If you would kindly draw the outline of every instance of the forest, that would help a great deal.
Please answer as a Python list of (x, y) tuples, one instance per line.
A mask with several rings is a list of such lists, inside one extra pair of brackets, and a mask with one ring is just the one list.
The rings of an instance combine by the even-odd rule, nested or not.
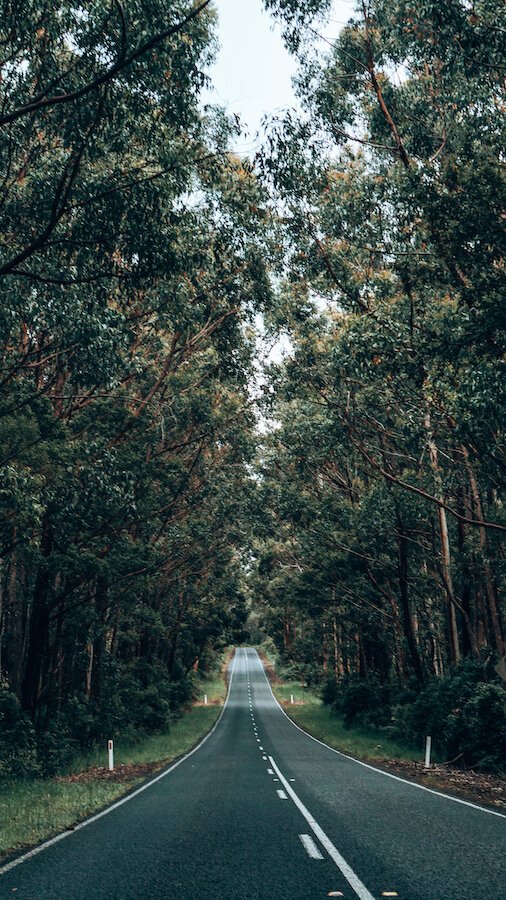
[[(0, 277), (0, 776), (56, 774), (71, 754), (119, 732), (134, 737), (165, 728), (192, 694), (195, 680), (228, 645), (268, 639), (287, 667), (319, 690), (347, 724), (364, 723), (418, 740), (432, 732), (445, 754), (485, 768), (500, 769), (506, 758), (506, 625), (501, 598), (505, 570), (504, 187), (505, 20), (493, 0), (361, 0), (335, 42), (323, 36), (331, 0), (264, 0), (298, 63), (299, 108), (269, 119), (262, 148), (250, 158), (231, 152), (241, 122), (203, 99), (216, 46), (216, 12), (210, 0), (97, 0), (92, 4), (3, 1), (0, 31), (1, 216)], [(268, 353), (280, 341), (285, 353)]]

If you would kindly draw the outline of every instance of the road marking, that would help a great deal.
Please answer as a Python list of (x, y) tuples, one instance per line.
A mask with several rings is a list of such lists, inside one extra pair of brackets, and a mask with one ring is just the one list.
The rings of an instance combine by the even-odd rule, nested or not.
[(260, 742), (260, 739), (259, 738), (255, 739), (258, 741), (256, 742)]
[(334, 862), (346, 879), (357, 896), (362, 900), (374, 900), (373, 896), (368, 890), (331, 841), (302, 802), (289, 783), (283, 775), (272, 757), (268, 757), (272, 767), (278, 776), (285, 789), (295, 804), (306, 820), (311, 829)]
[(216, 730), (222, 719), (228, 704), (235, 673), (238, 654), (236, 653), (231, 671), (226, 699), (220, 715), (212, 728), (196, 746), (167, 769), (144, 784), (131, 793), (112, 804), (103, 810), (76, 825), (70, 830), (65, 831), (21, 855), (10, 862), (0, 867), (0, 875), (4, 874), (37, 855), (49, 847), (74, 834), (120, 807), (165, 777), (200, 749)]
[(262, 758), (265, 762), (267, 760), (267, 756), (263, 756)]
[(450, 801), (470, 807), (476, 810), (506, 819), (506, 814), (480, 806), (476, 804), (441, 792), (377, 768), (371, 765), (346, 754), (328, 745), (307, 732), (289, 717), (275, 697), (260, 659), (257, 652), (258, 661), (274, 702), (291, 725), (297, 729), (307, 737), (334, 753), (347, 759), (380, 775), (385, 776), (414, 788), (421, 790)]
[(324, 858), (320, 851), (313, 840), (310, 835), (304, 834), (300, 834), (299, 837), (309, 856), (314, 859), (322, 859)]
[(272, 769), (270, 768), (268, 768), (267, 771), (268, 774), (273, 775), (274, 773)]
[(281, 789), (277, 789), (276, 793), (280, 799), (288, 799), (288, 798), (285, 792)]
[(261, 746), (260, 745), (259, 750), (263, 752), (264, 750), (265, 749)]

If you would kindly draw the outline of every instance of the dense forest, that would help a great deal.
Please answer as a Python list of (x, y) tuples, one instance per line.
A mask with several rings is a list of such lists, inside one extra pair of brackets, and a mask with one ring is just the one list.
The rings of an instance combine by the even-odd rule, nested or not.
[[(322, 686), (324, 696), (346, 720), (387, 727), (417, 740), (430, 728), (444, 751), (485, 766), (500, 766), (506, 755), (505, 626), (500, 594), (504, 579), (504, 301), (504, 19), (491, 1), (362, 1), (335, 41), (326, 38), (325, 19), (332, 4), (318, 0), (265, 0), (298, 62), (299, 109), (269, 122), (263, 149), (251, 160), (230, 152), (241, 124), (202, 98), (215, 48), (216, 14), (210, 2), (98, 0), (90, 6), (3, 1), (0, 33), (1, 213), (0, 536), (0, 772), (57, 772), (64, 756), (118, 731), (134, 735), (164, 727), (192, 692), (195, 674), (230, 643), (248, 640), (248, 615), (302, 678)], [(266, 347), (281, 338), (288, 349), (282, 361), (258, 368)]]

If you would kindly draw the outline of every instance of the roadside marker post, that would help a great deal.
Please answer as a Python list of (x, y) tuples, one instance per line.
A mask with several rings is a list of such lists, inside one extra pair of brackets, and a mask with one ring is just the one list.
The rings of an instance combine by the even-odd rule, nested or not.
[(113, 741), (109, 739), (108, 744), (108, 767), (109, 771), (113, 771), (114, 769), (114, 760)]
[(425, 768), (430, 768), (431, 762), (430, 763), (431, 751), (431, 736), (426, 736), (425, 755), (425, 760), (424, 764)]
[(208, 705), (208, 698), (207, 694), (204, 694), (204, 704), (207, 705)]
[(291, 700), (290, 701), (292, 706), (294, 703), (294, 695), (292, 694), (290, 696)]

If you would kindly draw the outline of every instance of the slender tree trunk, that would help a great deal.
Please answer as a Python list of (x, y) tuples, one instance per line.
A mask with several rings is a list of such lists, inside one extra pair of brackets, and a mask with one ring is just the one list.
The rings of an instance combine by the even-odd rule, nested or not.
[(399, 614), (399, 609), (398, 604), (392, 592), (389, 590), (389, 599), (392, 612), (396, 668), (399, 679), (402, 685), (406, 686), (408, 682), (408, 670), (403, 643), (403, 630)]
[(48, 560), (51, 553), (53, 540), (51, 527), (47, 515), (43, 522), (41, 543), (40, 547), (42, 559), (39, 565), (34, 588), (30, 618), (27, 658), (22, 687), (22, 702), (24, 709), (34, 717), (38, 708), (48, 663), (49, 651), (49, 610), (48, 606), (50, 585), (50, 575), (48, 565)]
[[(461, 657), (459, 638), (456, 615), (456, 606), (452, 579), (450, 546), (446, 512), (442, 506), (438, 506), (438, 517), (441, 552), (441, 571), (447, 599), (447, 611), (449, 631), (451, 660), (454, 664), (459, 661)], [(434, 477), (435, 489), (435, 495), (439, 500), (444, 501), (441, 476), (439, 468), (437, 447), (434, 440), (429, 409), (427, 411), (425, 421), (430, 460)]]
[[(505, 645), (502, 626), (497, 598), (496, 588), (489, 563), (489, 552), (487, 532), (484, 526), (479, 525), (479, 537), (482, 560), (485, 590), (496, 650), (501, 659), (505, 652)], [(470, 460), (467, 447), (461, 446), (462, 452), (471, 490), (475, 518), (482, 522), (484, 521), (484, 512), (477, 480)]]
[(409, 595), (408, 566), (408, 545), (405, 533), (400, 518), (398, 518), (398, 551), (399, 555), (398, 570), (399, 589), (401, 604), (400, 603), (404, 633), (408, 647), (410, 660), (414, 674), (419, 684), (423, 684), (425, 680), (425, 675), (420, 656), (413, 627), (413, 623), (410, 606)]
[(344, 670), (341, 646), (341, 631), (340, 627), (338, 628), (335, 609), (334, 608), (333, 617), (333, 639), (334, 661), (334, 670), (336, 681), (344, 674)]

